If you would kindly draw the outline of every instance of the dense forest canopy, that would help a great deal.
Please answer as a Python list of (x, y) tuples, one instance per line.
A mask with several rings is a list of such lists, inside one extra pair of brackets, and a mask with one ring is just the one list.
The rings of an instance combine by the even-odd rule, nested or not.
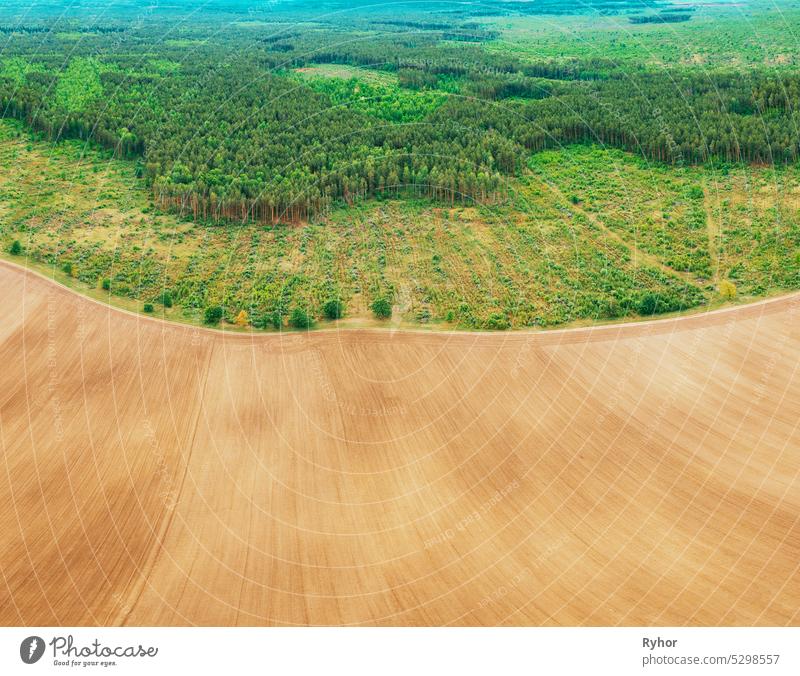
[[(162, 203), (198, 217), (297, 221), (325, 212), (335, 202), (388, 193), (426, 194), (442, 200), (492, 202), (506, 198), (506, 178), (517, 174), (527, 153), (577, 142), (597, 142), (637, 152), (651, 159), (672, 164), (711, 162), (794, 163), (798, 154), (798, 74), (750, 71), (622, 67), (610, 58), (546, 58), (528, 61), (482, 47), (497, 31), (472, 20), (443, 21), (430, 13), (416, 13), (412, 2), (402, 20), (372, 17), (387, 8), (371, 6), (366, 16), (351, 8), (341, 27), (274, 22), (245, 27), (236, 21), (216, 27), (192, 23), (174, 28), (151, 20), (126, 27), (120, 20), (85, 24), (74, 18), (6, 23), (0, 84), (0, 101), (5, 115), (20, 118), (49, 137), (90, 139), (138, 161)], [(351, 66), (392, 76), (381, 81), (297, 78), (297, 71), (327, 64)], [(202, 11), (233, 12), (246, 6), (240, 2), (213, 2)], [(301, 6), (292, 2), (280, 5), (279, 16)], [(616, 3), (616, 11), (634, 11), (632, 3)]]

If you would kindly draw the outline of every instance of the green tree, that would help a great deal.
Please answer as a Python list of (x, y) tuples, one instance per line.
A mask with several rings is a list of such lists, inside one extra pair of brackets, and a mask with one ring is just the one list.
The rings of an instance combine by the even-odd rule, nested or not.
[(281, 312), (277, 310), (274, 311), (266, 315), (268, 322), (274, 329), (278, 330), (282, 328), (283, 324), (283, 316)]
[(303, 329), (307, 329), (313, 327), (313, 318), (304, 310), (298, 307), (293, 310), (290, 319), (290, 323), (294, 328)]
[(384, 297), (376, 298), (371, 305), (371, 309), (375, 316), (380, 319), (386, 319), (391, 317), (392, 313), (392, 306), (389, 300)]
[(639, 304), (638, 311), (641, 316), (648, 316), (666, 311), (666, 305), (663, 301), (660, 296), (656, 294), (648, 293), (642, 299)]
[(219, 323), (222, 318), (223, 314), (223, 308), (220, 306), (210, 306), (205, 309), (204, 319), (205, 323), (211, 325), (215, 325)]
[(326, 318), (330, 320), (337, 320), (344, 316), (345, 310), (345, 304), (340, 300), (333, 299), (326, 302), (323, 308), (323, 311)]
[(10, 254), (16, 256), (21, 254), (22, 250), (22, 246), (19, 240), (14, 240), (10, 248)]

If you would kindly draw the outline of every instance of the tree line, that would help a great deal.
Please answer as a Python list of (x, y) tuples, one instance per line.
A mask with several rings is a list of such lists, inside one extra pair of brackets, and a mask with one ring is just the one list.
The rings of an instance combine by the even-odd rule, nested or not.
[[(521, 170), (527, 153), (571, 143), (601, 143), (636, 152), (652, 160), (675, 164), (709, 161), (783, 163), (798, 160), (800, 76), (762, 72), (736, 73), (618, 68), (603, 59), (552, 61), (524, 65), (505, 55), (488, 54), (476, 45), (444, 45), (428, 32), (412, 36), (393, 34), (370, 41), (354, 38), (312, 48), (319, 35), (294, 32), (283, 41), (252, 41), (244, 51), (220, 42), (198, 48), (190, 60), (169, 45), (154, 46), (147, 35), (131, 36), (110, 45), (102, 63), (91, 53), (73, 55), (90, 66), (63, 67), (68, 60), (53, 42), (49, 51), (20, 36), (6, 51), (37, 62), (22, 78), (0, 76), (0, 103), (5, 115), (20, 118), (52, 139), (69, 137), (93, 140), (136, 161), (160, 204), (200, 219), (232, 219), (268, 222), (305, 220), (327, 210), (333, 203), (383, 195), (424, 195), (438, 200), (488, 203), (505, 199), (509, 177)], [(438, 88), (444, 75), (453, 85), (419, 116), (387, 115), (395, 103), (382, 91), (379, 111), (372, 102), (369, 87), (355, 83), (343, 89), (351, 102), (282, 75), (295, 67), (320, 62), (376, 67), (398, 75), (397, 97)], [(165, 72), (149, 65), (154, 56), (176, 67)], [(76, 81), (65, 84), (66, 78), (93, 78), (92, 83)], [(82, 92), (81, 97), (60, 95), (65, 91)], [(291, 42), (288, 52), (274, 48)]]

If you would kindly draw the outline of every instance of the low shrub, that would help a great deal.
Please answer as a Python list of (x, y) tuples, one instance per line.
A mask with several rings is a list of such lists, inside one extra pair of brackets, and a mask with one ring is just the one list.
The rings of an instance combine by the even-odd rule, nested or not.
[(505, 330), (509, 328), (509, 323), (507, 318), (503, 314), (495, 312), (489, 316), (485, 323), (485, 328), (491, 330)]
[(237, 315), (234, 321), (235, 324), (240, 327), (245, 327), (250, 323), (249, 316), (246, 310), (242, 309)]
[(735, 298), (737, 294), (737, 289), (735, 285), (731, 282), (727, 280), (722, 280), (719, 285), (718, 290), (721, 297), (727, 300), (731, 300)]
[(682, 310), (686, 308), (686, 303), (673, 296), (665, 296), (658, 294), (648, 293), (640, 301), (637, 309), (639, 314), (645, 316)]
[(391, 317), (392, 313), (392, 306), (388, 299), (382, 297), (373, 301), (371, 305), (371, 309), (374, 315), (379, 319), (386, 319)]
[(337, 320), (343, 317), (345, 312), (345, 304), (340, 300), (333, 299), (328, 301), (324, 304), (323, 311), (326, 318), (330, 320)]
[(311, 328), (313, 324), (313, 318), (304, 310), (300, 308), (295, 308), (292, 313), (290, 319), (290, 323), (294, 328), (303, 329)]
[(660, 309), (661, 302), (659, 297), (655, 294), (646, 294), (640, 301), (638, 309), (638, 313), (643, 316), (652, 315), (663, 310)]
[(205, 309), (204, 317), (204, 321), (206, 324), (213, 325), (218, 324), (222, 318), (223, 314), (223, 308), (220, 306), (210, 306)]

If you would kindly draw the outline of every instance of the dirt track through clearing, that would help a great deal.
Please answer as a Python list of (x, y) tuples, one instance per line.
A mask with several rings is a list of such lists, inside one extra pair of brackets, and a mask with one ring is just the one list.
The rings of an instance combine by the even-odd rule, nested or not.
[(215, 333), (138, 318), (84, 299), (31, 273), (0, 264), (4, 319), (0, 328), (0, 445), (0, 623), (4, 625), (518, 624), (799, 625), (800, 609), (800, 295), (705, 315), (633, 325), (537, 334), (439, 334), (356, 331), (277, 336)]

